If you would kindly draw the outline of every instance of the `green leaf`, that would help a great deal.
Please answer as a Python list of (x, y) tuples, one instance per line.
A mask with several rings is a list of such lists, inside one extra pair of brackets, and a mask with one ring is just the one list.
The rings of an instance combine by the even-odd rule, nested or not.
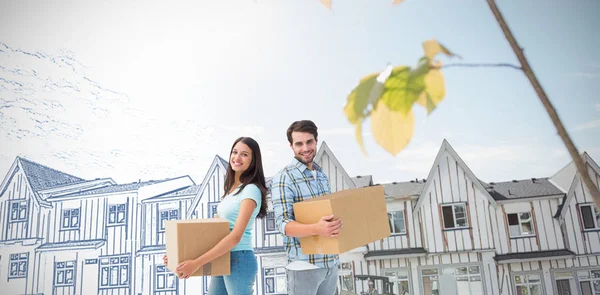
[(414, 104), (419, 98), (425, 87), (425, 76), (429, 70), (427, 63), (422, 63), (413, 71), (410, 67), (404, 66), (399, 66), (393, 69), (392, 72), (384, 84), (384, 91), (380, 99), (390, 110), (399, 112), (406, 115), (411, 111)]
[(372, 112), (371, 117), (371, 125), (375, 141), (387, 151), (395, 156), (408, 145), (413, 135), (415, 119), (412, 109), (406, 114), (391, 110), (384, 103), (380, 102)]
[(344, 112), (348, 119), (352, 124), (356, 124), (362, 121), (366, 116), (365, 111), (372, 95), (372, 91), (377, 84), (382, 85), (378, 82), (376, 80), (380, 73), (373, 73), (362, 78), (359, 83), (352, 91), (348, 97), (347, 102), (344, 108)]

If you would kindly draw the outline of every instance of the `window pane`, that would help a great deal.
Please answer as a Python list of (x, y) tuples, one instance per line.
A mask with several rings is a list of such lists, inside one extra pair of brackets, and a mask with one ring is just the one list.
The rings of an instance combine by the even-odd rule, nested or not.
[(422, 275), (427, 275), (438, 274), (438, 270), (436, 269), (423, 269), (422, 271)]
[(479, 274), (480, 272), (479, 266), (470, 266), (469, 269), (469, 273), (472, 274)]
[(594, 219), (593, 214), (592, 216), (591, 206), (587, 205), (585, 206), (581, 206), (580, 208), (581, 212), (581, 216), (583, 220), (584, 228), (587, 229), (591, 229), (595, 228)]
[(395, 213), (394, 226), (398, 234), (399, 233), (405, 233), (405, 225), (404, 221), (403, 214), (402, 212), (393, 212)]
[(533, 234), (533, 232), (531, 222), (525, 222), (527, 223), (522, 223), (522, 234), (525, 235), (529, 235)]
[(276, 280), (277, 284), (276, 285), (276, 289), (277, 293), (286, 293), (287, 291), (287, 287), (286, 278), (284, 277), (277, 277)]
[(175, 287), (175, 276), (173, 274), (169, 274), (167, 277), (167, 287), (170, 289), (174, 289)]
[(596, 222), (596, 226), (599, 227), (600, 227), (600, 210), (599, 212), (596, 206), (592, 206), (594, 207)]
[(541, 290), (541, 286), (539, 285), (532, 285), (530, 288), (530, 295), (542, 295)]
[(466, 275), (467, 273), (467, 267), (460, 267), (456, 268), (456, 275)]
[(539, 275), (528, 275), (528, 282), (531, 283), (539, 283), (540, 280)]
[(517, 295), (530, 295), (528, 288), (525, 286), (517, 286)]
[(266, 292), (269, 293), (274, 293), (274, 279), (272, 278), (266, 278), (265, 280), (266, 288)]
[(444, 206), (446, 207), (442, 207), (443, 214), (444, 228), (453, 228), (455, 227), (452, 209), (452, 206)]
[(516, 214), (507, 214), (507, 217), (509, 226), (512, 225), (518, 225), (519, 223), (518, 219), (518, 215)]
[(119, 285), (118, 284), (118, 266), (112, 266), (110, 269), (110, 285), (113, 286)]
[(57, 278), (56, 283), (59, 284), (63, 284), (64, 282), (64, 272), (60, 271), (57, 274)]

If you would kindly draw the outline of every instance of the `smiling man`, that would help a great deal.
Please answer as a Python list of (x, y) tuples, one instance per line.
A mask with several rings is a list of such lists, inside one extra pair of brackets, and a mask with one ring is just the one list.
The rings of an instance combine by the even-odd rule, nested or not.
[(317, 164), (313, 162), (315, 157), (318, 138), (317, 126), (310, 119), (293, 122), (287, 131), (287, 137), (294, 154), (293, 161), (274, 176), (271, 188), (271, 194), (277, 227), (284, 239), (284, 246), (287, 252), (288, 263), (287, 267), (288, 295), (335, 295), (339, 259), (338, 255), (306, 255), (302, 253), (299, 238), (316, 235), (334, 237), (338, 235), (342, 226), (342, 221), (331, 216), (323, 216), (318, 223), (310, 224), (302, 224), (294, 220), (293, 203), (313, 198), (330, 193), (330, 186), (328, 178)]

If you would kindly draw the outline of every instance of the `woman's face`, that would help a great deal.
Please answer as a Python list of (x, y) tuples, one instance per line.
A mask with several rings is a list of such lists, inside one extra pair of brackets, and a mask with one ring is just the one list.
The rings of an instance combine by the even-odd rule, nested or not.
[(241, 141), (236, 143), (232, 150), (229, 163), (233, 170), (234, 171), (240, 174), (247, 170), (251, 164), (253, 155), (251, 149)]

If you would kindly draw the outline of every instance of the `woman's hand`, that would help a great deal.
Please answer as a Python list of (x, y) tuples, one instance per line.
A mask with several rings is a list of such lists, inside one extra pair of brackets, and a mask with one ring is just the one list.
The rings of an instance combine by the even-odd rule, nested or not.
[(176, 271), (179, 275), (179, 277), (183, 279), (187, 279), (188, 278), (198, 270), (202, 265), (195, 260), (186, 260), (181, 263), (177, 266)]

